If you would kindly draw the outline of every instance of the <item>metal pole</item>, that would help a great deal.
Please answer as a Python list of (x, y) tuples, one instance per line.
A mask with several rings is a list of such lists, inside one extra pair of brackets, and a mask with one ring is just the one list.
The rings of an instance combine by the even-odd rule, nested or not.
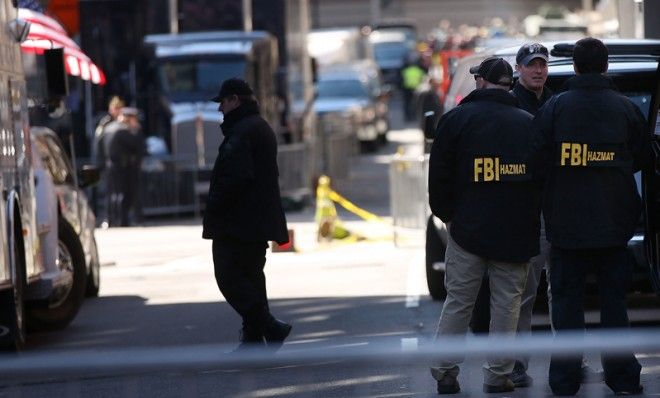
[(634, 22), (635, 32), (635, 39), (641, 39), (645, 38), (645, 19), (644, 4), (643, 0), (634, 0), (634, 16), (635, 24)]
[(370, 5), (371, 3), (371, 11), (370, 16), (372, 26), (373, 25), (377, 23), (381, 18), (381, 0), (371, 0)]
[(252, 21), (252, 1), (250, 0), (242, 0), (243, 5), (242, 10), (243, 8), (243, 21), (244, 31), (246, 32), (250, 32), (253, 30)]
[(84, 83), (85, 95), (84, 93), (85, 119), (85, 129), (90, 147), (90, 154), (93, 160), (96, 161), (96, 149), (94, 143), (96, 137), (95, 136), (93, 121), (92, 98), (92, 85), (91, 81), (85, 81)]
[(178, 18), (178, 0), (168, 0), (169, 22), (170, 33), (175, 34), (179, 33)]

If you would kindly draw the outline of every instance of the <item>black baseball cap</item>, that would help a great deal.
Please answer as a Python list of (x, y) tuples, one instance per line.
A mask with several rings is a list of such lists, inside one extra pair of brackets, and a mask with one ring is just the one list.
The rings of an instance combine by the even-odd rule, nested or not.
[(211, 99), (211, 101), (216, 102), (220, 102), (221, 99), (227, 97), (231, 95), (244, 96), (251, 96), (254, 94), (253, 91), (249, 85), (245, 80), (238, 78), (231, 78), (224, 81), (221, 86), (219, 92), (217, 96)]
[(516, 65), (527, 65), (534, 59), (539, 58), (543, 59), (547, 62), (549, 58), (549, 53), (547, 48), (541, 44), (537, 43), (527, 43), (520, 47), (517, 53), (516, 58)]
[(476, 66), (471, 67), (469, 71), (471, 74), (479, 76), (491, 83), (501, 85), (511, 85), (513, 81), (513, 70), (510, 64), (502, 58), (496, 57), (489, 57)]

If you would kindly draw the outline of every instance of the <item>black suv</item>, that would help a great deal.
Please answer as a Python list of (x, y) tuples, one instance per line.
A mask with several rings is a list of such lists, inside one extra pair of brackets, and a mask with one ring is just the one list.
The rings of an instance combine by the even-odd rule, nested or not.
[[(633, 41), (615, 40), (605, 42), (610, 53), (608, 74), (620, 91), (632, 100), (641, 110), (648, 121), (648, 129), (654, 133), (653, 146), (654, 156), (653, 167), (635, 175), (639, 191), (644, 200), (644, 209), (638, 230), (628, 245), (631, 255), (635, 262), (633, 278), (633, 290), (653, 291), (660, 296), (660, 119), (658, 113), (660, 98), (660, 40), (637, 40)], [(426, 272), (429, 291), (434, 300), (442, 300), (447, 295), (444, 286), (444, 255), (447, 233), (445, 225), (432, 215), (428, 220), (426, 234)], [(559, 43), (554, 46), (551, 53), (555, 58), (548, 63), (549, 74), (546, 84), (555, 93), (560, 92), (566, 80), (574, 75), (572, 60), (573, 43)]]

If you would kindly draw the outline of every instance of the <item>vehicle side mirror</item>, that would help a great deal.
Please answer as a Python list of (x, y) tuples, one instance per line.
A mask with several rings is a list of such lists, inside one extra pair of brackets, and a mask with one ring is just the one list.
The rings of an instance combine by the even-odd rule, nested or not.
[(426, 138), (432, 140), (435, 138), (435, 134), (439, 118), (435, 111), (428, 111), (424, 113), (423, 131)]
[(98, 167), (93, 165), (83, 165), (79, 173), (79, 185), (82, 189), (93, 185), (97, 183), (100, 179), (100, 172)]

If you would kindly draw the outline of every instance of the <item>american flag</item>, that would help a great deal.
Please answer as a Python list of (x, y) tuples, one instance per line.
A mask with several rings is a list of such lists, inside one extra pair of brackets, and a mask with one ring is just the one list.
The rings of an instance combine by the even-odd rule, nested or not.
[(44, 10), (43, 6), (39, 0), (19, 0), (18, 3), (18, 7), (20, 8), (24, 8), (32, 10), (38, 12), (42, 13), (45, 11)]

